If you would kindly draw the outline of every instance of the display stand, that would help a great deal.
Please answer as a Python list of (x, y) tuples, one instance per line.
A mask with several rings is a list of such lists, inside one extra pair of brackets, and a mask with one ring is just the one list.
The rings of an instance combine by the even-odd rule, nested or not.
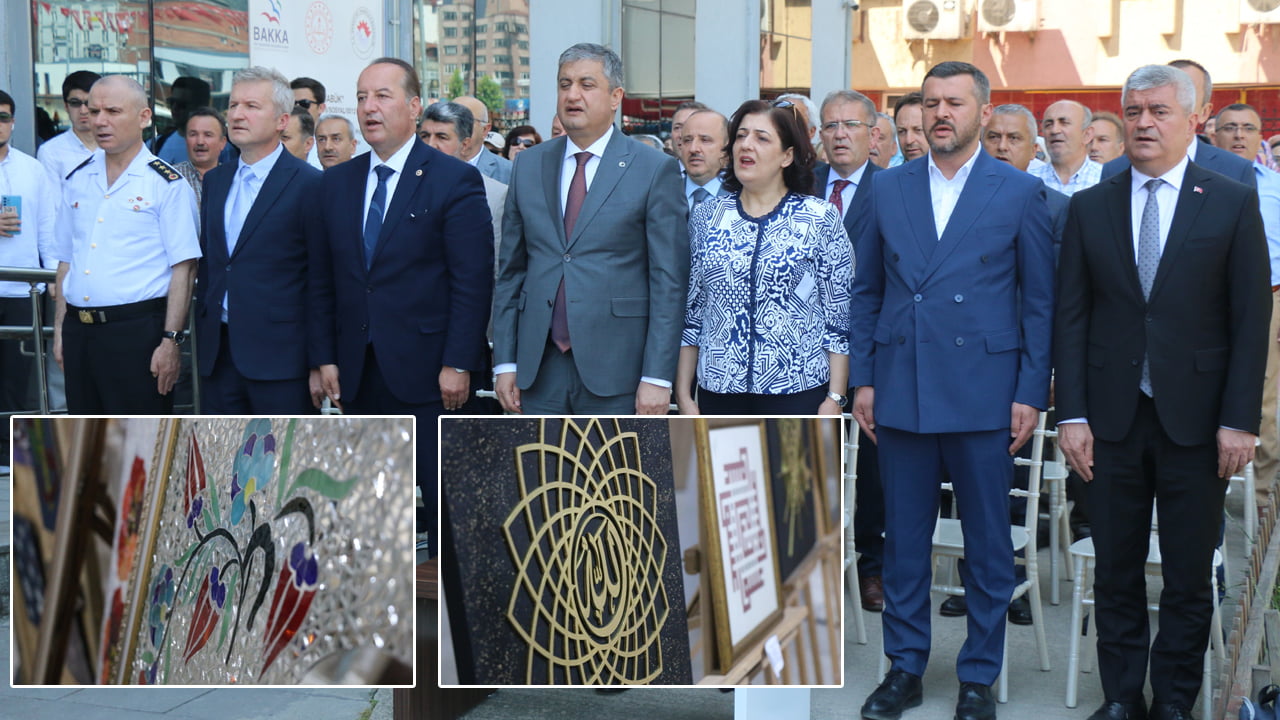
[(741, 655), (740, 659), (725, 673), (707, 675), (697, 684), (704, 685), (739, 685), (748, 684), (763, 671), (765, 685), (785, 684), (785, 676), (789, 673), (790, 663), (784, 667), (782, 677), (777, 673), (767, 658), (765, 647), (768, 638), (776, 636), (786, 656), (789, 649), (795, 646), (797, 636), (809, 615), (808, 607), (786, 607), (781, 620), (771, 626), (759, 641), (751, 644)]
[[(803, 631), (797, 637), (797, 652), (800, 670), (799, 684), (819, 685), (824, 683), (822, 669), (821, 650), (818, 636), (816, 616), (810, 611), (804, 625)], [(783, 591), (787, 606), (813, 608), (812, 576), (820, 560), (820, 548), (816, 546), (800, 563), (790, 579), (783, 584)], [(810, 673), (806, 655), (806, 649), (812, 661), (812, 673)]]

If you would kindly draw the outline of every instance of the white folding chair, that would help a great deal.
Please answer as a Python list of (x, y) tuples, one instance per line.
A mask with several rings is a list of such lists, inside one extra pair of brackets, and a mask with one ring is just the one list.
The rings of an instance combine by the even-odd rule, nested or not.
[[(1246, 558), (1252, 554), (1252, 545), (1255, 540), (1258, 517), (1258, 512), (1255, 488), (1257, 484), (1253, 462), (1249, 462), (1241, 474), (1231, 476), (1228, 488), (1228, 493), (1232, 491), (1236, 486), (1240, 486), (1243, 494), (1243, 527), (1246, 540), (1244, 544), (1244, 553)], [(1255, 442), (1260, 445), (1260, 440)]]
[(1050, 603), (1055, 606), (1061, 603), (1060, 587), (1063, 574), (1063, 567), (1070, 565), (1070, 556), (1068, 551), (1071, 541), (1070, 519), (1071, 505), (1067, 500), (1066, 487), (1070, 469), (1057, 442), (1058, 433), (1056, 429), (1046, 429), (1045, 434), (1046, 441), (1052, 441), (1053, 447), (1052, 460), (1045, 460), (1042, 469), (1042, 483), (1049, 500), (1049, 510), (1048, 517), (1050, 528), (1049, 539)]
[[(1066, 707), (1075, 708), (1078, 703), (1078, 684), (1080, 671), (1091, 672), (1093, 659), (1096, 653), (1085, 655), (1081, 663), (1081, 637), (1088, 641), (1093, 622), (1081, 629), (1084, 615), (1083, 606), (1094, 606), (1092, 579), (1096, 558), (1092, 538), (1083, 538), (1070, 546), (1074, 570), (1074, 582), (1072, 604), (1066, 697)], [(1223, 564), (1223, 554), (1215, 549), (1211, 568), (1213, 608), (1210, 633), (1210, 644), (1205, 654), (1201, 693), (1201, 718), (1212, 717), (1212, 659), (1216, 654), (1220, 663), (1225, 661), (1226, 652), (1223, 644), (1220, 611), (1218, 599), (1217, 568)], [(1145, 570), (1148, 576), (1159, 577), (1163, 571), (1157, 531), (1152, 530)], [(1159, 613), (1159, 603), (1150, 603), (1147, 609), (1153, 613)]]
[[(854, 606), (854, 620), (855, 638), (858, 643), (865, 645), (868, 641), (866, 626), (861, 601), (860, 585), (856, 565), (857, 553), (853, 521), (856, 505), (857, 458), (859, 449), (858, 436), (858, 427), (855, 423), (847, 428), (844, 450), (844, 508), (843, 521), (845, 548), (844, 560), (847, 592), (851, 595)], [(852, 422), (851, 414), (845, 413), (842, 421)]]

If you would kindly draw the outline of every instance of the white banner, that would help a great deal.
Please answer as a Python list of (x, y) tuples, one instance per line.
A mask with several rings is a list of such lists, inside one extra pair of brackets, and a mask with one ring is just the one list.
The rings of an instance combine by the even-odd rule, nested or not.
[[(356, 115), (356, 86), (359, 73), (374, 59), (384, 54), (385, 28), (382, 0), (249, 0), (250, 64), (277, 68), (289, 80), (301, 76), (311, 77), (324, 84), (327, 94), (327, 112), (347, 116), (359, 127)], [(368, 148), (361, 139), (360, 152)]]

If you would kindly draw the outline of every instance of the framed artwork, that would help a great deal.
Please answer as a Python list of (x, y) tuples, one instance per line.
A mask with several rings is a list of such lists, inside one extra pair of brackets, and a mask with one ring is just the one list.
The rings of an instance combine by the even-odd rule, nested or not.
[(705, 420), (698, 420), (696, 441), (700, 465), (700, 505), (704, 527), (703, 570), (710, 582), (714, 633), (718, 670), (728, 672), (747, 647), (765, 636), (782, 617), (781, 580), (776, 552), (776, 544), (765, 421), (721, 421), (712, 426)]
[[(413, 662), (413, 426), (411, 418), (314, 417), (274, 419), (258, 418), (165, 419), (158, 428), (159, 459), (143, 493), (136, 553), (125, 594), (139, 601), (128, 603), (124, 618), (123, 682), (142, 684), (338, 684), (326, 668), (343, 665), (334, 658), (358, 656), (379, 668), (410, 668)], [(353, 681), (376, 685), (380, 676), (363, 675)]]
[(818, 420), (799, 418), (778, 418), (765, 420), (770, 491), (774, 524), (777, 534), (776, 552), (781, 579), (788, 581), (815, 546), (821, 534), (822, 517), (819, 511), (819, 449), (820, 445)]
[(467, 685), (600, 685), (690, 684), (692, 679), (667, 418), (493, 418), (442, 418), (440, 442), (443, 526), (442, 578), (460, 684)]

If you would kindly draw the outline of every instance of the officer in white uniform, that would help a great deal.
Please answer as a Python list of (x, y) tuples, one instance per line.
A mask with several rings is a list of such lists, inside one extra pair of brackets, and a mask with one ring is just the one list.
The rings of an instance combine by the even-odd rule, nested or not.
[(58, 264), (58, 310), (55, 326), (55, 355), (67, 374), (67, 405), (70, 413), (171, 413), (173, 407), (172, 390), (180, 367), (179, 356), (199, 250), (197, 205), (190, 185), (171, 166), (155, 157), (142, 143), (142, 131), (152, 120), (145, 92), (137, 82), (124, 76), (107, 76), (96, 82), (90, 94), (92, 122), (99, 149), (67, 178), (59, 215), (59, 236), (55, 252)]

